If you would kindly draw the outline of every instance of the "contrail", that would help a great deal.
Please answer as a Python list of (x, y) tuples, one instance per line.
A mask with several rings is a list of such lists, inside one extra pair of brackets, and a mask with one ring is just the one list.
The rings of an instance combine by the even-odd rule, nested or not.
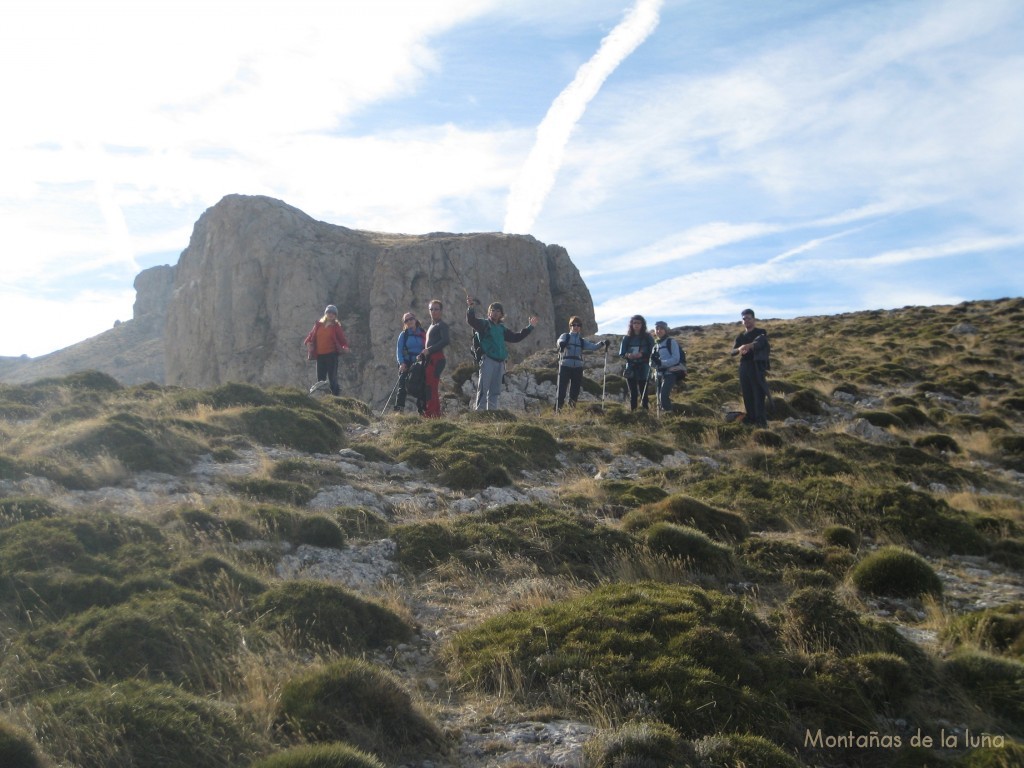
[(553, 101), (545, 117), (538, 127), (535, 144), (509, 194), (503, 231), (507, 233), (529, 233), (555, 180), (571, 133), (589, 103), (605, 81), (625, 58), (644, 42), (657, 26), (663, 0), (638, 0), (626, 16), (602, 41), (598, 50), (591, 59), (579, 68), (574, 79)]

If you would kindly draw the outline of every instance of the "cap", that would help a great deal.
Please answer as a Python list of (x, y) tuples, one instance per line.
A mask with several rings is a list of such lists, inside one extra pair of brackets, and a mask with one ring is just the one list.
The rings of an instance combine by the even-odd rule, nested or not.
[(669, 327), (666, 321), (657, 321), (655, 324), (655, 329), (663, 329), (668, 330)]
[(325, 308), (324, 314), (332, 313), (336, 315), (338, 314), (338, 310), (336, 305), (330, 304)]
[(404, 314), (402, 319), (404, 324), (404, 322), (408, 322), (410, 320), (414, 320), (416, 319), (415, 315), (411, 312), (408, 312)]

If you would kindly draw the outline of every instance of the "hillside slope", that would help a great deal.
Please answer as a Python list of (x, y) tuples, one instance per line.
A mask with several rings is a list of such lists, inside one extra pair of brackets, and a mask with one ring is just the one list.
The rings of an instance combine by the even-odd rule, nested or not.
[(459, 369), (441, 421), (386, 414), (354, 399), (311, 399), (303, 390), (229, 385), (203, 390), (147, 385), (125, 387), (105, 374), (86, 373), (0, 388), (0, 763), (15, 754), (23, 765), (309, 766), (313, 747), (328, 765), (491, 766), (1011, 766), (1024, 761), (1024, 358), (1018, 342), (1024, 299), (763, 322), (773, 339), (773, 413), (765, 430), (727, 419), (739, 402), (735, 360), (728, 356), (737, 325), (677, 328), (691, 372), (673, 413), (628, 413), (616, 364), (593, 357), (581, 406), (553, 414), (554, 355), (540, 351), (509, 371), (507, 397), (520, 411), (468, 412), (468, 370)]

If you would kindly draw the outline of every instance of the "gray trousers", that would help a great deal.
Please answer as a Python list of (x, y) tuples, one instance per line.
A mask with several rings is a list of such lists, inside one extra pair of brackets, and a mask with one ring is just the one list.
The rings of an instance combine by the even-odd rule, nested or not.
[(485, 356), (482, 360), (479, 371), (478, 391), (474, 410), (498, 410), (498, 402), (501, 391), (505, 365), (502, 361), (497, 361)]

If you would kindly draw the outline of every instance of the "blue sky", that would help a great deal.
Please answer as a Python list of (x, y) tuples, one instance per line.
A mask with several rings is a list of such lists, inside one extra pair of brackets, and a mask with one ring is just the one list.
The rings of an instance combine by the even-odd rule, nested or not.
[(359, 0), (264, 2), (15, 0), (0, 31), (0, 229), (7, 244), (0, 258), (0, 355), (45, 355), (131, 318), (134, 275), (147, 266), (176, 263), (200, 214), (229, 193), (277, 197), (320, 220), (353, 228), (407, 233), (513, 231), (565, 246), (591, 289), (601, 332), (621, 333), (633, 312), (679, 325), (734, 320), (747, 305), (768, 319), (1024, 295), (1024, 4), (1017, 0), (844, 2), (824, 0)]

